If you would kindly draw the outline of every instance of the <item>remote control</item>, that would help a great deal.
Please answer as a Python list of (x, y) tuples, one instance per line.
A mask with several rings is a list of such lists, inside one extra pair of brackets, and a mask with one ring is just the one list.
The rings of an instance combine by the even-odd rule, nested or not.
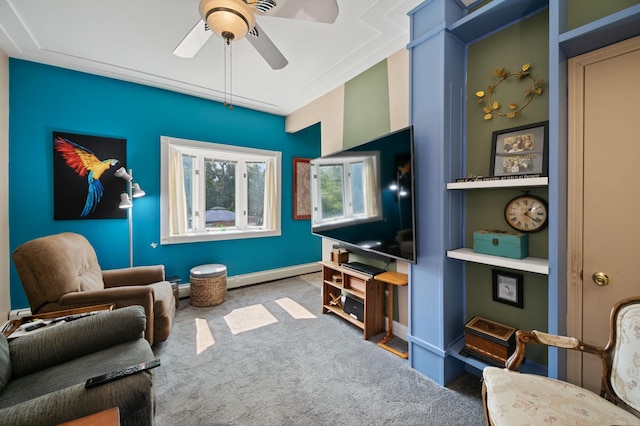
[(125, 369), (113, 371), (109, 373), (91, 378), (87, 380), (85, 384), (85, 388), (91, 388), (103, 384), (107, 383), (120, 378), (146, 370), (160, 366), (160, 359), (155, 359), (157, 360), (150, 361), (125, 368)]
[(38, 322), (34, 324), (26, 327), (25, 330), (26, 331), (31, 331), (35, 330), (39, 328), (45, 327), (47, 324), (44, 322)]

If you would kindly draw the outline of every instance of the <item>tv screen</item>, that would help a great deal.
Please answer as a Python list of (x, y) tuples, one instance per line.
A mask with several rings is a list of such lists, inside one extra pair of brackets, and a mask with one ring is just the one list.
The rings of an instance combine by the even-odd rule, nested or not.
[(399, 260), (416, 263), (414, 183), (413, 162), (413, 127), (411, 126), (369, 141), (360, 145), (311, 160), (312, 233), (335, 241), (349, 247)]

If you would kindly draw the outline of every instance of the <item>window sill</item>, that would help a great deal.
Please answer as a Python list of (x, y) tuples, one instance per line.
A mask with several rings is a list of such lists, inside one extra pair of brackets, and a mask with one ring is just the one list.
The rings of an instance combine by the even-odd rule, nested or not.
[(280, 230), (255, 230), (247, 231), (229, 230), (227, 231), (212, 231), (197, 233), (193, 233), (177, 236), (161, 237), (161, 245), (177, 244), (225, 240), (240, 239), (280, 236), (281, 234)]

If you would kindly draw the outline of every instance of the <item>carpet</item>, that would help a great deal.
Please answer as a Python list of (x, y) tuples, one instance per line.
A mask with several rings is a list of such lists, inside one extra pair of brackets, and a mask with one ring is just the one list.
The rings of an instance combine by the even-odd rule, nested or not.
[(242, 308), (236, 309), (230, 313), (224, 316), (225, 321), (231, 333), (236, 334), (252, 330), (278, 322), (278, 321), (262, 304), (258, 304)]
[(483, 425), (484, 421), (480, 396), (480, 380), (474, 376), (463, 375), (448, 387), (442, 387), (409, 367), (408, 362), (375, 345), (376, 339), (364, 340), (360, 329), (331, 314), (321, 314), (320, 275), (313, 274), (229, 290), (227, 301), (214, 307), (192, 307), (185, 298), (176, 312), (171, 336), (167, 341), (154, 346), (154, 352), (163, 363), (156, 371), (156, 425), (348, 425)]

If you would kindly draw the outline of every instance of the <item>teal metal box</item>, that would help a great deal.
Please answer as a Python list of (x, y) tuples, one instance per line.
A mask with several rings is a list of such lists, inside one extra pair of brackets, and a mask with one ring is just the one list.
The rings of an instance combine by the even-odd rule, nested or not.
[(474, 232), (474, 244), (473, 248), (475, 252), (483, 254), (506, 257), (516, 259), (521, 259), (528, 256), (528, 234), (524, 234), (493, 230), (484, 230)]

